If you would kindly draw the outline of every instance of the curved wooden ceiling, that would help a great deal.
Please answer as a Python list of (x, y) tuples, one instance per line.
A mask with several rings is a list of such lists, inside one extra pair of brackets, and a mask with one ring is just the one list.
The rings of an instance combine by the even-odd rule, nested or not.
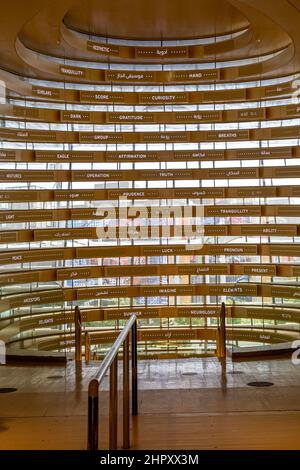
[[(184, 1), (186, 13), (190, 21), (197, 19), (194, 24), (202, 26), (192, 32), (191, 37), (202, 37), (209, 33), (209, 27), (215, 35), (216, 26), (214, 22), (203, 29), (201, 21), (205, 22), (206, 15), (202, 12), (207, 12), (209, 18), (216, 16), (221, 21), (220, 34), (225, 32), (229, 33), (251, 27), (253, 34), (252, 39), (244, 51), (238, 48), (225, 54), (225, 58), (257, 56), (280, 50), (292, 43), (294, 52), (289, 59), (274, 69), (268, 71), (268, 75), (283, 75), (300, 71), (300, 54), (296, 52), (300, 46), (300, 34), (298, 26), (300, 15), (300, 4), (298, 0), (292, 2), (285, 0), (274, 2), (270, 0), (261, 1), (253, 0), (223, 2), (219, 8), (220, 1), (214, 2), (202, 1), (206, 4), (204, 9), (199, 8), (199, 0), (189, 0), (187, 9)], [(6, 1), (2, 9), (1, 48), (0, 66), (4, 69), (25, 75), (53, 78), (46, 70), (40, 71), (38, 60), (34, 70), (19, 57), (16, 51), (15, 44), (17, 37), (28, 49), (63, 58), (67, 57), (79, 60), (86, 59), (97, 61), (97, 57), (93, 53), (76, 49), (68, 44), (63, 38), (61, 31), (63, 23), (69, 27), (76, 27), (70, 22), (74, 13), (74, 20), (80, 16), (84, 23), (85, 16), (78, 13), (83, 6), (83, 2), (78, 3), (73, 0), (31, 0), (27, 2), (20, 0), (15, 0), (11, 2)], [(169, 13), (172, 17), (170, 24), (166, 19), (165, 24), (177, 29), (189, 27), (188, 19), (182, 22), (183, 14), (181, 10), (183, 3), (178, 1), (158, 2), (162, 4), (167, 18)], [(91, 2), (87, 9), (88, 15), (92, 15), (95, 7), (95, 12), (99, 11), (99, 4), (104, 3), (108, 13), (106, 21), (116, 15), (109, 16), (109, 11), (113, 12), (117, 2), (110, 2)], [(148, 9), (152, 9), (152, 2), (131, 1), (132, 5), (139, 4), (138, 11), (142, 13), (141, 4), (148, 15)], [(113, 23), (110, 30), (108, 26), (104, 36), (114, 37)], [(143, 25), (143, 33), (148, 36), (147, 27)], [(227, 15), (218, 14), (223, 10), (231, 12)], [(152, 13), (149, 18), (155, 18), (158, 13)], [(130, 15), (130, 19), (135, 23), (135, 15)], [(195, 12), (201, 12), (200, 21)], [(121, 21), (126, 24), (123, 16)], [(128, 2), (118, 2), (122, 5)], [(260, 77), (263, 71), (259, 71)], [(178, 6), (178, 10), (173, 6)]]
[(249, 24), (247, 18), (226, 0), (187, 0), (183, 2), (179, 0), (154, 0), (150, 2), (138, 0), (86, 0), (76, 3), (66, 14), (64, 22), (69, 28), (91, 34), (120, 38), (144, 40), (182, 39), (213, 36), (226, 34), (243, 29)]

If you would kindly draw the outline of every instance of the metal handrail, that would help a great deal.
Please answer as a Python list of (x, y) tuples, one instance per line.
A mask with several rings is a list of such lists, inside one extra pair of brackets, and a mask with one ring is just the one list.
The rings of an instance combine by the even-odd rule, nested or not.
[(110, 370), (110, 378), (109, 393), (110, 397), (109, 414), (109, 449), (113, 450), (117, 449), (118, 388), (117, 389), (118, 369), (118, 352), (123, 344), (123, 448), (126, 449), (130, 448), (130, 424), (129, 420), (130, 410), (129, 398), (130, 394), (129, 389), (129, 336), (131, 331), (131, 352), (132, 374), (132, 416), (138, 415), (138, 395), (137, 372), (137, 319), (135, 315), (132, 315), (121, 332), (111, 348), (106, 355), (97, 373), (89, 383), (88, 392), (88, 435), (87, 446), (88, 450), (98, 450), (99, 414), (99, 387), (109, 368)]

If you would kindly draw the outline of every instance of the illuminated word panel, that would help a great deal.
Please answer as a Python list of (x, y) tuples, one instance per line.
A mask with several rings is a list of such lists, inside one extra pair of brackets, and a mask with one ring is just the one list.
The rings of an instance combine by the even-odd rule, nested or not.
[(13, 271), (6, 274), (0, 274), (0, 286), (15, 284), (24, 284), (32, 282), (44, 282), (70, 280), (78, 279), (124, 277), (165, 276), (204, 276), (211, 275), (215, 276), (220, 275), (248, 275), (262, 277), (300, 277), (300, 266), (293, 264), (260, 264), (250, 263), (234, 264), (214, 263), (198, 264), (189, 264), (149, 265), (145, 266), (141, 265), (133, 266), (92, 266), (65, 268), (32, 270), (23, 272)]
[(150, 286), (108, 287), (101, 287), (72, 289), (52, 290), (37, 292), (33, 295), (32, 293), (3, 297), (0, 304), (0, 312), (11, 309), (23, 306), (45, 304), (56, 302), (79, 300), (109, 298), (144, 297), (163, 296), (167, 297), (172, 296), (183, 296), (187, 297), (196, 296), (243, 296), (292, 299), (300, 299), (300, 288), (296, 286), (253, 284), (239, 283), (241, 284), (210, 285), (204, 284), (184, 285)]
[[(219, 187), (209, 187), (169, 189), (170, 188), (140, 189), (88, 190), (14, 190), (0, 191), (0, 201), (4, 203), (22, 202), (67, 201), (117, 200), (125, 197), (130, 200), (171, 199), (224, 199), (294, 197), (300, 197), (300, 187), (296, 185), (286, 186), (279, 186)], [(102, 217), (96, 208), (69, 209), (58, 209), (54, 211), (49, 209), (21, 211), (0, 211), (0, 221), (22, 221), (27, 216), (29, 221), (42, 220), (42, 216), (47, 220), (63, 220), (64, 218), (81, 219)], [(263, 215), (274, 215), (297, 216), (298, 212), (298, 205), (284, 205), (259, 207), (239, 206), (239, 212), (232, 207), (218, 209), (218, 206), (204, 208), (205, 214), (214, 216), (237, 215), (249, 215)]]
[(171, 142), (178, 143), (186, 142), (190, 143), (222, 141), (223, 142), (256, 140), (296, 139), (300, 137), (300, 126), (287, 126), (286, 127), (244, 130), (200, 131), (144, 132), (97, 132), (57, 131), (4, 128), (0, 128), (0, 139), (4, 141), (23, 142), (64, 143), (77, 143), (94, 144), (105, 143), (109, 144), (152, 143), (166, 143)]
[[(2, 210), (0, 220), (5, 223), (45, 221), (74, 220), (96, 219), (104, 217), (111, 207), (104, 207), (100, 209), (95, 207), (88, 209), (66, 209), (46, 210), (8, 211)], [(300, 206), (296, 204), (292, 206), (287, 204), (277, 205), (233, 205), (215, 206), (203, 205), (203, 217), (220, 217), (224, 218), (237, 217), (297, 217), (299, 214)], [(10, 192), (9, 198), (2, 198), (0, 192), (0, 200), (4, 201), (15, 202), (19, 201), (16, 195), (24, 194), (23, 200), (32, 201), (49, 201), (72, 200), (73, 198), (67, 199), (67, 190), (61, 194), (46, 191), (40, 194), (35, 191), (27, 196), (21, 191)], [(128, 219), (137, 217), (141, 211), (147, 211), (147, 215), (155, 214), (163, 216), (165, 214), (164, 207), (154, 206), (149, 207), (135, 205), (130, 207), (130, 212), (127, 208), (125, 214)], [(83, 200), (88, 199), (104, 199), (107, 192), (99, 190), (99, 196), (97, 191), (89, 193), (79, 193), (76, 199)], [(188, 192), (178, 194), (166, 190), (168, 198), (172, 199), (184, 196)], [(173, 205), (171, 206), (165, 206), (170, 212), (170, 216), (177, 213), (181, 207)], [(199, 206), (190, 204), (189, 208), (191, 216), (195, 217), (199, 209)], [(280, 195), (289, 197), (298, 195), (296, 193), (290, 194), (287, 188), (281, 187)], [(115, 210), (115, 217), (122, 219), (122, 210), (117, 207)], [(277, 196), (280, 194), (258, 193), (257, 197)], [(140, 197), (145, 196), (144, 191), (140, 194), (130, 192), (131, 197)], [(162, 190), (151, 196), (160, 199), (162, 196)], [(43, 196), (39, 198), (33, 196), (36, 195)], [(150, 197), (146, 192), (146, 198)], [(117, 198), (115, 192), (113, 197)]]
[[(138, 319), (169, 318), (218, 318), (220, 311), (220, 307), (216, 305), (213, 304), (204, 306), (155, 307), (109, 308), (105, 309), (101, 308), (85, 309), (81, 309), (81, 317), (83, 323), (98, 321), (125, 320), (134, 314)], [(285, 321), (300, 323), (300, 309), (283, 307), (260, 307), (238, 306), (226, 306), (226, 318), (246, 318)], [(33, 316), (25, 315), (19, 315), (14, 324), (18, 327), (20, 331), (26, 331), (37, 328), (42, 329), (65, 324), (74, 323), (74, 312), (69, 310), (52, 313), (37, 313)]]
[(184, 244), (170, 245), (155, 245), (101, 246), (94, 247), (90, 246), (78, 248), (59, 248), (39, 249), (8, 251), (0, 252), (0, 260), (2, 264), (30, 263), (32, 262), (56, 260), (78, 259), (131, 257), (182, 256), (210, 255), (215, 256), (223, 255), (234, 256), (273, 256), (300, 257), (300, 244), (295, 243), (291, 244), (250, 244), (229, 244), (205, 244), (203, 247), (195, 249), (187, 249)]
[[(216, 341), (216, 329), (210, 328), (198, 328), (190, 329), (183, 328), (179, 329), (162, 330), (158, 329), (145, 330), (141, 329), (138, 333), (138, 341), (141, 342), (169, 341), (174, 342), (179, 340)], [(271, 331), (261, 332), (258, 329), (250, 331), (246, 329), (238, 328), (233, 331), (228, 331), (228, 340), (236, 340), (249, 342), (273, 344), (293, 341), (297, 336), (296, 332), (288, 333)], [(68, 347), (74, 347), (75, 343), (74, 335), (61, 334), (60, 337), (37, 339), (34, 340), (38, 345), (38, 349), (46, 351), (53, 350), (62, 350)], [(90, 332), (91, 344), (98, 344), (113, 343), (120, 331), (103, 332)]]
[(300, 105), (290, 105), (259, 108), (259, 109), (254, 108), (223, 111), (215, 110), (174, 112), (112, 112), (90, 111), (82, 111), (76, 110), (64, 111), (53, 109), (7, 105), (0, 105), (0, 115), (5, 116), (11, 120), (17, 120), (21, 122), (25, 119), (32, 122), (64, 123), (95, 124), (179, 124), (235, 122), (241, 122), (275, 120), (290, 119), (299, 117)]
[(75, 163), (104, 162), (108, 163), (141, 162), (161, 162), (194, 161), (198, 162), (205, 161), (242, 160), (296, 158), (300, 158), (300, 147), (293, 147), (285, 146), (276, 148), (270, 147), (249, 149), (215, 150), (191, 150), (177, 151), (173, 150), (159, 151), (83, 151), (85, 150), (77, 151), (72, 150), (68, 151), (55, 151), (0, 149), (0, 161), (5, 162), (32, 162), (45, 163), (49, 162), (58, 163)]

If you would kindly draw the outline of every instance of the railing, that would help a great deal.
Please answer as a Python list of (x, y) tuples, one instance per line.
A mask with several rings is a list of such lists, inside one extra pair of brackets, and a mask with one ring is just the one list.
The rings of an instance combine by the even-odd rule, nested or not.
[(138, 415), (138, 396), (137, 373), (137, 323), (136, 316), (132, 315), (109, 351), (106, 355), (96, 376), (90, 381), (88, 389), (88, 439), (87, 446), (88, 450), (98, 450), (99, 416), (99, 391), (100, 385), (108, 369), (110, 369), (109, 390), (109, 450), (117, 450), (118, 420), (118, 351), (123, 344), (123, 448), (126, 449), (130, 448), (130, 389), (129, 384), (130, 380), (129, 365), (130, 352), (129, 350), (130, 340), (129, 336), (131, 331), (131, 352), (132, 374), (132, 416)]

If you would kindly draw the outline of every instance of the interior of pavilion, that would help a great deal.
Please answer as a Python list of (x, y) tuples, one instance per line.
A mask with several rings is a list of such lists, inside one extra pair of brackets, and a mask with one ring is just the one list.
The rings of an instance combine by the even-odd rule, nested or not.
[(0, 449), (73, 449), (299, 449), (300, 383), (300, 31), (300, 0), (151, 0), (11, 0), (1, 4), (0, 59), (0, 216)]

